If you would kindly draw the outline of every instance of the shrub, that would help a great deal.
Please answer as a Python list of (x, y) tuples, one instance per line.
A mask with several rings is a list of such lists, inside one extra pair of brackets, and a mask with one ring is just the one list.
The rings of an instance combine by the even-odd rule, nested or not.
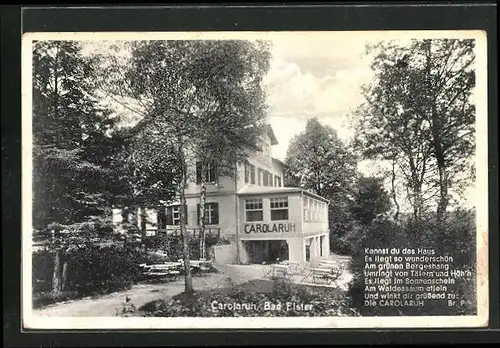
[(130, 288), (134, 282), (140, 278), (141, 271), (138, 265), (145, 260), (145, 255), (133, 249), (125, 248), (117, 246), (109, 246), (105, 247), (93, 246), (88, 248), (78, 249), (67, 255), (69, 273), (67, 280), (69, 289), (74, 289), (82, 296), (118, 291)]
[[(168, 317), (187, 316), (218, 317), (230, 317), (247, 316), (251, 317), (270, 316), (355, 316), (359, 314), (350, 308), (344, 292), (336, 289), (329, 289), (317, 288), (280, 281), (255, 280), (241, 285), (231, 284), (223, 288), (207, 291), (198, 292), (192, 295), (180, 294), (167, 301), (163, 300), (152, 301), (139, 308), (140, 314), (147, 316)], [(215, 302), (219, 304), (232, 304), (236, 303), (253, 305), (248, 308), (219, 308), (214, 310), (213, 306)], [(313, 307), (309, 310), (301, 310), (296, 307), (287, 308), (287, 303), (308, 304)], [(263, 305), (267, 302), (276, 305), (281, 304), (281, 309), (269, 310)]]
[(61, 300), (66, 292), (71, 293), (73, 297), (81, 297), (118, 291), (130, 288), (134, 282), (140, 279), (141, 271), (138, 265), (146, 261), (146, 255), (138, 250), (114, 245), (102, 247), (96, 245), (73, 248), (62, 253), (61, 264), (66, 264), (67, 273), (62, 294), (49, 294), (52, 289), (52, 279), (54, 268), (54, 253), (47, 250), (38, 251), (33, 254), (33, 296), (39, 304)]
[[(459, 211), (450, 214), (445, 222), (438, 227), (433, 215), (428, 215), (421, 222), (410, 219), (405, 220), (399, 223), (386, 219), (376, 219), (369, 225), (361, 229), (354, 239), (353, 256), (350, 265), (354, 278), (350, 285), (349, 292), (351, 299), (351, 305), (356, 308), (364, 315), (443, 315), (474, 314), (476, 310), (475, 277), (475, 257), (476, 253), (475, 242), (475, 227), (474, 214), (470, 212)], [(467, 302), (466, 306), (447, 307), (446, 301), (433, 301), (431, 306), (427, 305), (423, 307), (364, 307), (365, 282), (364, 275), (365, 257), (364, 248), (416, 248), (434, 249), (437, 256), (446, 255), (453, 257), (453, 262), (449, 262), (450, 270), (463, 270), (467, 269), (472, 272), (472, 276), (465, 279), (457, 279), (457, 286), (451, 291), (461, 295)]]

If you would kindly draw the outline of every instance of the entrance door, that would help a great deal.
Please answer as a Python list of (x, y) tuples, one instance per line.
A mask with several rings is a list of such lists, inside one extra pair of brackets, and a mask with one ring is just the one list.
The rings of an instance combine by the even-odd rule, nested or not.
[(305, 253), (306, 261), (310, 261), (310, 245), (306, 245), (305, 248)]

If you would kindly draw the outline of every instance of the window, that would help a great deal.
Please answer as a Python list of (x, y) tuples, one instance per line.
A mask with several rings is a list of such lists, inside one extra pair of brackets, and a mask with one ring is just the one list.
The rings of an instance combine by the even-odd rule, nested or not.
[(172, 213), (173, 221), (173, 225), (180, 225), (180, 206), (174, 206), (176, 207), (172, 207), (173, 215)]
[(282, 186), (281, 183), (281, 177), (279, 176), (275, 176), (275, 181), (274, 179), (275, 185), (276, 187), (280, 187)]
[[(218, 203), (205, 203), (205, 214), (204, 218), (206, 226), (207, 225), (215, 225), (219, 224), (219, 214)], [(200, 214), (200, 204), (198, 204), (197, 207), (197, 224), (199, 224)]]
[(259, 221), (263, 221), (263, 210), (262, 199), (247, 199), (249, 200), (245, 200), (245, 209), (246, 221), (249, 222)]
[(269, 159), (270, 155), (270, 145), (266, 142), (265, 144), (264, 142), (263, 149), (263, 154), (265, 159)]
[(268, 173), (269, 177), (269, 183), (271, 187), (275, 186), (274, 183), (273, 179), (273, 175), (272, 173)]
[[(217, 174), (216, 167), (215, 163), (209, 163), (204, 174), (204, 179), (206, 183), (215, 183), (217, 180)], [(201, 171), (202, 173), (202, 163), (200, 162), (196, 162), (196, 181), (198, 185), (201, 184), (202, 178)]]
[(263, 186), (269, 186), (269, 177), (268, 172), (264, 170), (263, 173)]
[(257, 173), (258, 184), (260, 187), (262, 183), (261, 179), (262, 180), (261, 178), (262, 174), (262, 169), (258, 168)]
[(273, 221), (280, 220), (288, 220), (289, 216), (288, 211), (288, 198), (286, 197), (279, 197), (277, 198), (271, 198), (270, 201), (271, 220)]
[(255, 184), (256, 183), (255, 176), (256, 172), (255, 174), (255, 166), (254, 166), (250, 164), (249, 163), (250, 178), (250, 182), (251, 184)]
[[(170, 206), (166, 208), (166, 225), (180, 225), (180, 205), (173, 205), (175, 206)], [(187, 223), (187, 209), (184, 209), (184, 218), (186, 225)]]

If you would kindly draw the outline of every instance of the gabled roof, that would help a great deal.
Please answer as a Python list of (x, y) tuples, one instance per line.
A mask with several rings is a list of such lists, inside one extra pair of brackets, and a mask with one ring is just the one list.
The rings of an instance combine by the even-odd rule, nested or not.
[(268, 124), (264, 127), (266, 127), (266, 130), (271, 140), (271, 145), (277, 145), (278, 143), (278, 141), (270, 124)]
[(286, 167), (286, 164), (280, 160), (276, 158), (272, 157), (272, 161), (275, 162), (284, 167)]

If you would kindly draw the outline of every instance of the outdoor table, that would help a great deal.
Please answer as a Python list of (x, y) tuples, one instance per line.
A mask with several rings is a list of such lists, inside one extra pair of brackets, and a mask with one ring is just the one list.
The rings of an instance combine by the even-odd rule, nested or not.
[(178, 269), (178, 263), (173, 262), (173, 263), (166, 264), (140, 265), (144, 267), (145, 271), (143, 274), (148, 277), (157, 278), (168, 277), (174, 279), (181, 273)]
[(264, 275), (270, 278), (276, 278), (281, 277), (286, 278), (291, 274), (287, 271), (289, 271), (289, 267), (287, 265), (273, 264), (272, 264), (269, 271)]
[(338, 278), (340, 274), (337, 270), (330, 268), (315, 268), (311, 269), (312, 276), (314, 281), (317, 279), (321, 279), (326, 281), (328, 285), (329, 284), (333, 281), (334, 281)]

